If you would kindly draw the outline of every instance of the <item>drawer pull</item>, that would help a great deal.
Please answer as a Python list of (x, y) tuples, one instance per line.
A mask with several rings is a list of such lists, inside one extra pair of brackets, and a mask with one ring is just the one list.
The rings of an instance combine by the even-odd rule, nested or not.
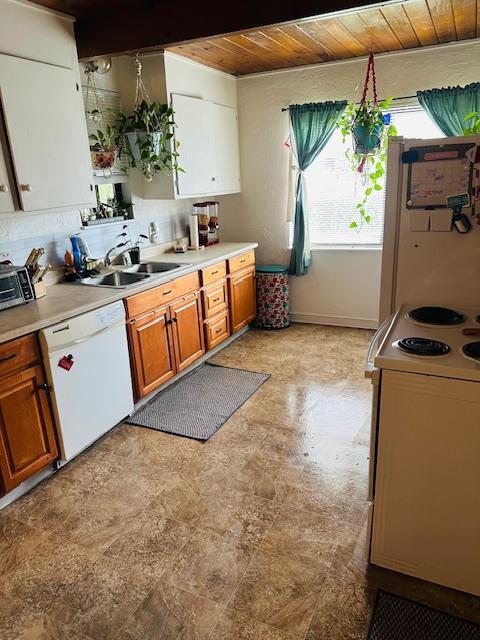
[(169, 291), (164, 291), (162, 295), (168, 295), (172, 293), (172, 290), (167, 290)]
[(218, 328), (215, 332), (215, 334), (221, 333), (220, 332), (224, 329), (222, 327)]
[(240, 263), (242, 263), (246, 262), (246, 258), (244, 258), (240, 260)]
[(218, 297), (214, 299), (213, 300), (214, 303), (219, 301), (220, 299), (220, 297)]
[(211, 275), (215, 275), (218, 274), (219, 270), (218, 272), (218, 269), (214, 271), (211, 271)]
[(0, 359), (0, 363), (3, 362), (5, 362), (13, 359), (17, 357), (17, 355), (19, 354), (15, 353), (8, 356), (1, 358)]

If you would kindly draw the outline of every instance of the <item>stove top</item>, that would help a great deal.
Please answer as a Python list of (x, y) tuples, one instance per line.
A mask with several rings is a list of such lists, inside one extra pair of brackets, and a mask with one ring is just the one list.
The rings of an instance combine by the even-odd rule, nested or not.
[[(430, 307), (426, 309), (442, 309), (430, 315), (430, 310), (424, 311), (425, 307), (405, 304), (401, 307), (395, 315), (385, 335), (374, 359), (374, 366), (378, 368), (480, 382), (480, 338), (474, 334), (480, 330), (478, 319), (480, 307), (465, 307), (461, 306), (443, 311), (444, 307)], [(419, 320), (437, 320), (440, 318), (457, 324), (433, 325)]]
[(463, 354), (469, 358), (480, 361), (480, 341), (471, 342), (466, 344), (462, 347)]
[(407, 338), (403, 338), (397, 341), (396, 346), (400, 349), (415, 356), (439, 356), (447, 354), (450, 352), (450, 347), (445, 343), (437, 340), (421, 337), (409, 337)]
[(418, 323), (439, 326), (448, 326), (457, 325), (465, 323), (466, 319), (465, 315), (463, 313), (447, 308), (435, 306), (425, 306), (412, 309), (408, 313), (408, 317)]

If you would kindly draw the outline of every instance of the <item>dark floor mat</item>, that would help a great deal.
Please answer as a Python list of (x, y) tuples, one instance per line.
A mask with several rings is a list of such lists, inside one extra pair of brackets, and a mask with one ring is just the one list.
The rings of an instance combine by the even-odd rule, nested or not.
[(369, 630), (368, 640), (480, 640), (480, 626), (465, 620), (384, 591), (379, 590)]
[(132, 424), (202, 440), (208, 439), (249, 399), (271, 375), (267, 374), (219, 366), (208, 363), (157, 395), (155, 399), (135, 413), (126, 421)]

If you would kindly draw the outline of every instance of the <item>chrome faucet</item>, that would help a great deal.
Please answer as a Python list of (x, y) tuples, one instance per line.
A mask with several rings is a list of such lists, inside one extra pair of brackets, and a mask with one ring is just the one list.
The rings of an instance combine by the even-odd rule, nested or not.
[(105, 266), (108, 266), (112, 264), (112, 260), (110, 257), (111, 253), (115, 251), (116, 249), (120, 249), (124, 247), (128, 247), (115, 255), (114, 259), (124, 255), (132, 249), (129, 242), (122, 242), (109, 249), (105, 256), (104, 261)]

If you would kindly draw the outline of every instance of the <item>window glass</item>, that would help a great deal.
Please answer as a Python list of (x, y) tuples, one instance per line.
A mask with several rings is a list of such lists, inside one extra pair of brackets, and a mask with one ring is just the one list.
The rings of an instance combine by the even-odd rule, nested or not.
[[(368, 200), (367, 211), (372, 217), (370, 224), (365, 224), (358, 230), (348, 228), (352, 220), (358, 220), (356, 205), (362, 198), (365, 189), (361, 175), (353, 171), (345, 155), (346, 145), (343, 144), (340, 132), (336, 130), (324, 149), (305, 172), (307, 193), (310, 239), (311, 244), (342, 245), (381, 245), (383, 237), (383, 225), (385, 202), (385, 189), (373, 193)], [(391, 108), (392, 120), (396, 127), (398, 134), (406, 138), (434, 138), (445, 137), (420, 106), (416, 106)]]

